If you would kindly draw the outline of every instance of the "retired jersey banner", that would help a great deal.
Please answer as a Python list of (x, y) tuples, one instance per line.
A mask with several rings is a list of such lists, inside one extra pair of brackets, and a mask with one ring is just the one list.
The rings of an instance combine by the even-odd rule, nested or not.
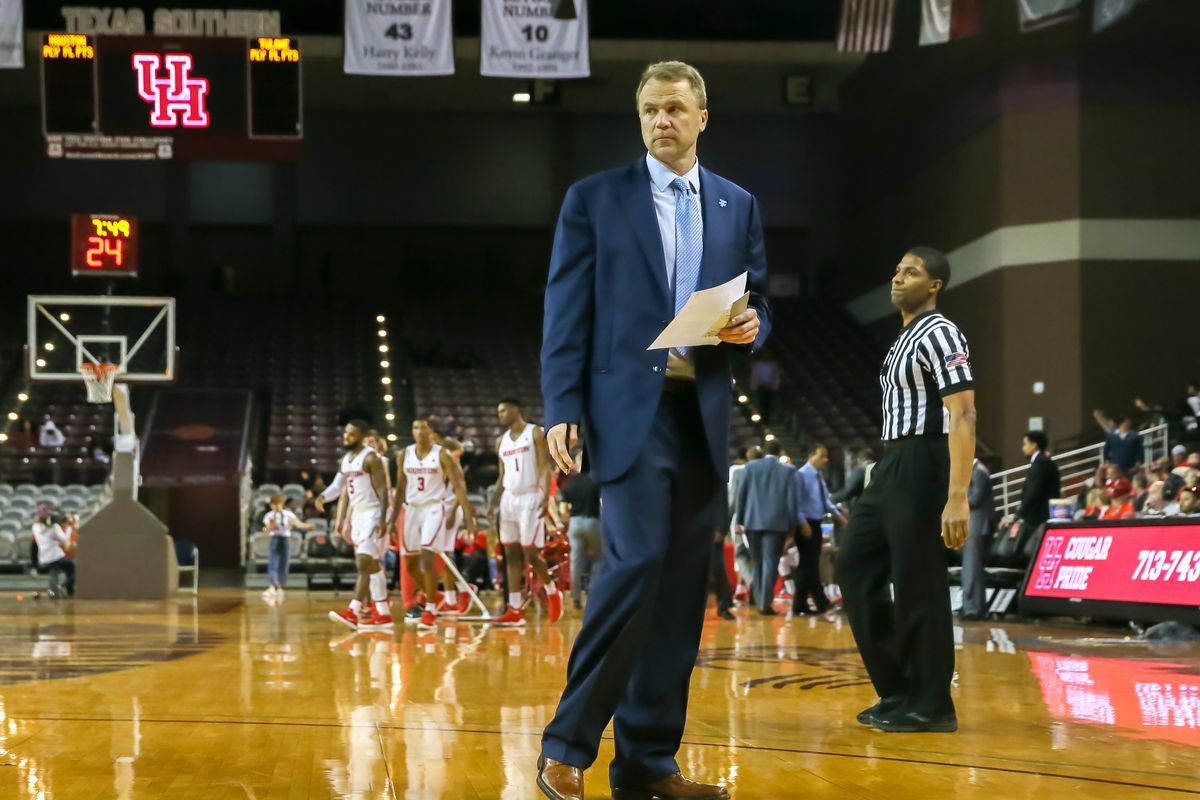
[(451, 0), (345, 0), (345, 14), (344, 71), (349, 74), (411, 76), (450, 75), (454, 73), (454, 47), (451, 12)]
[(589, 77), (590, 73), (586, 0), (482, 0), (481, 74), (485, 76), (544, 79), (550, 80)]
[(20, 69), (24, 67), (23, 16), (23, 0), (0, 0), (0, 68)]

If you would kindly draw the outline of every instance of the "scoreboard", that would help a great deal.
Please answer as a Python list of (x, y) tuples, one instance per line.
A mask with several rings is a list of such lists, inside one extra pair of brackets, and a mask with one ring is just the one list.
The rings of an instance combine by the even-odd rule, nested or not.
[(136, 277), (138, 270), (138, 221), (136, 217), (94, 214), (74, 214), (71, 219), (71, 264), (72, 274), (106, 277)]
[(86, 158), (280, 159), (297, 157), (302, 131), (301, 51), (298, 40), (288, 37), (175, 37), (66, 34), (44, 34), (41, 53), (43, 129), (51, 157)]

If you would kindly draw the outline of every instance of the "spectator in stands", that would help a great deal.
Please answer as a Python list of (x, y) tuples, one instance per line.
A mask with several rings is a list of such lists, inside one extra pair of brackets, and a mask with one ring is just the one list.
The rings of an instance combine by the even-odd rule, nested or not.
[(1181, 491), (1176, 502), (1178, 516), (1193, 516), (1200, 512), (1200, 491), (1193, 487), (1189, 487)]
[(781, 368), (769, 354), (760, 352), (755, 359), (751, 369), (750, 380), (750, 388), (754, 392), (758, 409), (764, 422), (771, 423), (775, 398), (781, 384)]
[(1159, 517), (1165, 515), (1165, 510), (1168, 504), (1165, 493), (1165, 483), (1161, 480), (1155, 480), (1149, 487), (1142, 507), (1138, 516), (1149, 517)]
[(1184, 482), (1182, 488), (1189, 491), (1195, 491), (1200, 490), (1200, 469), (1191, 468), (1187, 472), (1184, 478)]
[(1187, 448), (1181, 444), (1176, 444), (1171, 450), (1171, 466), (1172, 470), (1184, 466), (1187, 460)]
[(1132, 496), (1132, 500), (1135, 512), (1141, 514), (1148, 499), (1149, 480), (1145, 473), (1135, 474), (1132, 484), (1133, 491)]
[(1076, 518), (1082, 520), (1097, 520), (1110, 503), (1110, 496), (1102, 489), (1095, 488), (1088, 491), (1086, 498), (1086, 507), (1078, 514)]
[(99, 443), (94, 436), (89, 436), (86, 441), (85, 446), (86, 453), (94, 460), (104, 464), (111, 464), (111, 457), (108, 450)]
[(305, 531), (311, 531), (315, 525), (301, 521), (294, 511), (285, 506), (294, 502), (290, 497), (285, 501), (283, 494), (274, 494), (270, 499), (270, 510), (264, 519), (264, 532), (270, 535), (268, 554), (268, 573), (270, 584), (263, 596), (268, 603), (283, 602), (289, 569), (290, 553), (290, 537), (293, 528)]
[(60, 573), (65, 577), (64, 589), (68, 597), (74, 595), (75, 577), (75, 565), (68, 553), (72, 547), (71, 536), (68, 530), (65, 518), (47, 513), (35, 521), (32, 527), (32, 531), (38, 554), (38, 565), (51, 576), (51, 595), (55, 595), (56, 573)]
[(1120, 493), (1108, 493), (1108, 504), (1101, 512), (1099, 519), (1104, 521), (1115, 520), (1134, 519), (1136, 514), (1132, 500), (1131, 490)]
[(47, 414), (40, 429), (39, 438), (39, 443), (42, 448), (54, 448), (61, 447), (65, 441), (65, 436), (57, 426), (49, 414)]
[(306, 493), (306, 497), (302, 515), (305, 520), (325, 517), (324, 513), (317, 508), (316, 502), (316, 498), (322, 495), (328, 487), (322, 476), (318, 474), (313, 479), (311, 486)]
[(1184, 462), (1176, 464), (1171, 471), (1174, 475), (1184, 478), (1186, 485), (1194, 485), (1186, 480), (1188, 472), (1200, 469), (1200, 453), (1193, 452), (1188, 455)]
[(1059, 497), (1061, 493), (1060, 476), (1058, 468), (1047, 452), (1048, 440), (1043, 431), (1028, 431), (1022, 442), (1022, 453), (1030, 459), (1030, 468), (1022, 489), (1021, 501), (1015, 517), (1024, 523), (1035, 527), (1044, 525), (1049, 517), (1049, 504), (1051, 499)]
[(833, 501), (839, 505), (844, 504), (851, 509), (864, 490), (869, 478), (869, 473), (876, 461), (874, 451), (870, 448), (864, 448), (856, 455), (855, 464), (842, 489), (833, 495)]
[(1124, 496), (1132, 493), (1132, 483), (1129, 478), (1125, 476), (1120, 468), (1116, 464), (1108, 463), (1105, 468), (1105, 480), (1102, 486), (1110, 496)]
[(1095, 409), (1094, 418), (1106, 434), (1103, 452), (1103, 458), (1105, 462), (1116, 464), (1125, 475), (1129, 476), (1145, 461), (1143, 445), (1139, 432), (1135, 430), (1129, 417), (1121, 416), (1114, 418), (1107, 417), (1101, 409)]
[(304, 488), (309, 496), (311, 496), (313, 487), (315, 480), (314, 473), (309, 468), (300, 468), (296, 483)]
[(1101, 463), (1097, 468), (1093, 475), (1081, 484), (1076, 495), (1076, 509), (1075, 516), (1078, 520), (1089, 503), (1089, 493), (1094, 489), (1102, 489), (1107, 478), (1107, 468), (1105, 464)]

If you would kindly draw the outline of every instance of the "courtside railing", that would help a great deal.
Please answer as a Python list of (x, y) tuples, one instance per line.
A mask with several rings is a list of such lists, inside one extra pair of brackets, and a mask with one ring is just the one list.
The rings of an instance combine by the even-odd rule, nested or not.
[[(1094, 444), (1052, 456), (1059, 469), (1063, 496), (1074, 496), (1086, 480), (1095, 474), (1102, 461), (1104, 442)], [(996, 473), (991, 476), (996, 508), (1002, 516), (1015, 512), (1019, 505), (1024, 483), (1030, 468), (1029, 463), (1019, 467)], [(1167, 425), (1161, 424), (1139, 431), (1144, 447), (1146, 464), (1167, 454)]]

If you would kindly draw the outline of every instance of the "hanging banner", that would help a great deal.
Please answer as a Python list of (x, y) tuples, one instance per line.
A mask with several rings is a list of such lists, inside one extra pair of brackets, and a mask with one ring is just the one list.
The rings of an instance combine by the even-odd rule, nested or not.
[(375, 0), (345, 0), (344, 70), (347, 74), (413, 76), (454, 75), (454, 45), (452, 27), (451, 0), (413, 0), (409, 2), (379, 2)]
[(0, 68), (20, 69), (24, 67), (23, 16), (23, 0), (0, 0)]
[(586, 0), (482, 0), (481, 74), (490, 77), (553, 79), (585, 78), (590, 75)]

